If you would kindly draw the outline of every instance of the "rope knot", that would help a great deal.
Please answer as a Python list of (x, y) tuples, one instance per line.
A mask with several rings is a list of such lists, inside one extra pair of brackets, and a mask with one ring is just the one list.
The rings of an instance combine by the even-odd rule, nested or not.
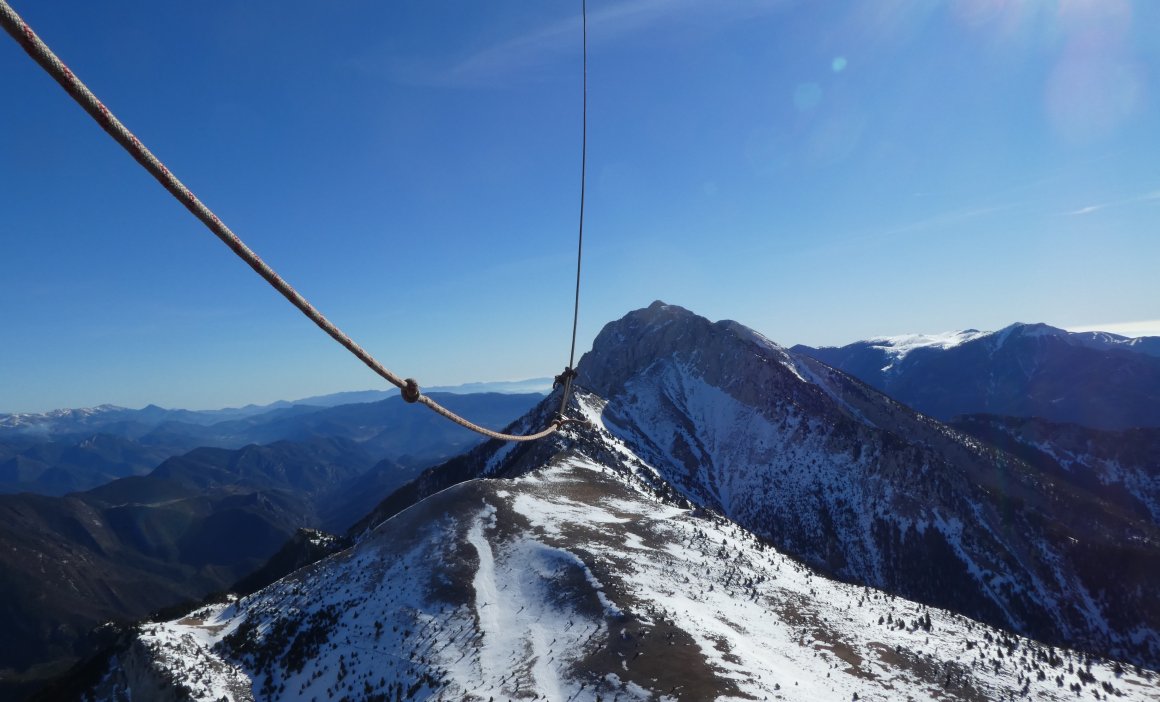
[(570, 366), (565, 368), (562, 373), (554, 377), (553, 388), (554, 389), (561, 386), (566, 386), (568, 382), (577, 376), (576, 371)]
[(8, 0), (0, 0), (0, 27), (13, 36), (29, 55), (119, 144), (170, 193), (230, 249), (318, 327), (384, 379), (400, 389), (402, 398), (408, 403), (420, 402), (433, 411), (466, 428), (491, 438), (507, 441), (531, 441), (545, 437), (571, 421), (563, 418), (576, 372), (571, 366), (575, 358), (580, 292), (586, 174), (587, 132), (587, 26), (586, 3), (582, 3), (583, 39), (583, 97), (579, 221), (575, 293), (569, 366), (556, 379), (556, 386), (563, 385), (560, 419), (539, 433), (516, 436), (492, 431), (474, 424), (443, 407), (428, 396), (424, 397), (415, 379), (403, 380), (386, 368), (325, 317), (239, 238), (127, 129), (75, 74), (62, 62), (9, 5)]
[(406, 403), (415, 403), (420, 399), (421, 393), (417, 381), (411, 378), (404, 379), (404, 384), (400, 389), (402, 397)]

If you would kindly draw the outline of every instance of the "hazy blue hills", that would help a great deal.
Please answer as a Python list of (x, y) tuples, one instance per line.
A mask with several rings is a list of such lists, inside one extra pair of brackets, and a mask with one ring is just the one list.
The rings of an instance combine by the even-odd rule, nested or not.
[(342, 533), (377, 502), (416, 474), (416, 469), (374, 459), (357, 443), (343, 438), (318, 438), (302, 442), (281, 441), (265, 446), (250, 445), (239, 449), (201, 448), (167, 460), (149, 474), (115, 480), (92, 490), (59, 497), (26, 494), (0, 496), (0, 670), (20, 670), (54, 661), (66, 662), (86, 652), (86, 633), (103, 622), (134, 620), (158, 609), (224, 589), (262, 567), (305, 527)]
[[(301, 405), (281, 406), (213, 423), (189, 422), (189, 413), (155, 408), (63, 411), (41, 419), (39, 432), (9, 431), (0, 442), (0, 485), (16, 493), (0, 496), (0, 699), (9, 681), (24, 676), (39, 677), (87, 652), (89, 630), (105, 621), (128, 621), (229, 586), (262, 566), (307, 527), (340, 533), (424, 467), (477, 444), (481, 438), (420, 406), (410, 406), (396, 396), (371, 403), (325, 407)], [(439, 401), (483, 424), (503, 428), (542, 398), (542, 394), (435, 394)], [(128, 433), (69, 434), (79, 430)], [(33, 488), (57, 495), (29, 494)]]
[[(474, 382), (451, 386), (433, 386), (422, 389), (426, 393), (475, 394), (486, 393), (515, 394), (544, 394), (551, 390), (553, 379), (545, 377), (514, 381), (496, 381)], [(328, 407), (344, 404), (374, 402), (400, 394), (396, 388), (385, 390), (350, 391), (310, 397), (297, 400), (289, 404), (301, 404)]]
[(79, 438), (66, 438), (43, 441), (30, 437), (22, 437), (0, 443), (0, 494), (26, 491), (52, 495), (60, 495), (93, 487), (119, 478), (146, 473), (175, 452), (175, 447), (143, 444), (135, 440), (110, 434), (98, 433)]
[(302, 526), (319, 526), (330, 496), (376, 463), (356, 443), (340, 439), (322, 439), (309, 442), (285, 442), (236, 450), (200, 449), (186, 456), (169, 459), (149, 475), (120, 479), (91, 491), (56, 498), (28, 494), (0, 496), (0, 590), (4, 595), (0, 615), (0, 669), (23, 667), (80, 653), (74, 648), (88, 630), (104, 621), (137, 618), (155, 609), (226, 587), (263, 564)]
[[(286, 440), (303, 441), (315, 438), (340, 437), (360, 443), (370, 456), (422, 468), (446, 459), (477, 443), (481, 437), (422, 408), (409, 407), (397, 394), (375, 402), (330, 406), (296, 404), (255, 411), (223, 410), (217, 421), (207, 422), (208, 413), (150, 407), (138, 410), (104, 407), (87, 410), (67, 410), (41, 415), (6, 415), (7, 424), (0, 423), (0, 493), (32, 492), (54, 496), (89, 489), (117, 478), (147, 473), (167, 458), (201, 447), (233, 448)], [(485, 393), (469, 394), (429, 392), (445, 405), (486, 426), (503, 426), (515, 419), (543, 396), (536, 394)]]
[[(377, 402), (399, 395), (397, 389), (351, 391), (309, 397), (293, 401), (279, 401), (270, 404), (208, 410), (167, 409), (152, 404), (140, 409), (131, 409), (105, 404), (94, 407), (59, 409), (41, 413), (0, 413), (0, 442), (22, 436), (48, 439), (59, 436), (105, 433), (130, 438), (136, 438), (163, 424), (206, 426), (223, 423), (295, 408), (307, 413), (322, 408)], [(543, 394), (552, 388), (550, 378), (534, 378), (520, 381), (476, 382), (453, 386), (423, 387), (424, 393), (465, 394)]]

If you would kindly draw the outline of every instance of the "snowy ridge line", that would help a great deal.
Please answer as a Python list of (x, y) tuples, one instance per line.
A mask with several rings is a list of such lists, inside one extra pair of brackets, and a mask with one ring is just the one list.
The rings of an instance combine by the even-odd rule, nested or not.
[(859, 422), (873, 428), (877, 428), (876, 424), (869, 419), (859, 410), (832, 388), (828, 379), (823, 377), (813, 369), (805, 362), (800, 359), (794, 359), (794, 373), (805, 382), (810, 383), (818, 387), (830, 397), (834, 402), (840, 406)]
[[(437, 700), (530, 698), (592, 700), (619, 692), (621, 700), (853, 699), (886, 701), (906, 698), (997, 699), (1020, 694), (1046, 700), (1076, 699), (1073, 685), (1128, 700), (1160, 700), (1156, 677), (1007, 634), (944, 610), (922, 606), (875, 590), (827, 580), (721, 517), (697, 517), (690, 510), (658, 505), (632, 488), (610, 467), (573, 456), (512, 480), (486, 480), (458, 486), (462, 499), (444, 501), (455, 511), (466, 501), (476, 507), (454, 527), (478, 560), (459, 576), (472, 580), (474, 596), (455, 606), (426, 586), (424, 564), (446, 574), (455, 572), (455, 548), (448, 532), (391, 556), (390, 533), (381, 533), (307, 580), (301, 573), (232, 608), (216, 608), (199, 624), (186, 620), (153, 625), (167, 632), (149, 641), (168, 652), (156, 658), (177, 673), (213, 656), (249, 676), (257, 700), (325, 699), (328, 689), (336, 698), (362, 690), (411, 692), (413, 699)], [(327, 611), (337, 617), (317, 651), (297, 673), (257, 667), (256, 660), (294, 657), (294, 644), (283, 644), (266, 655), (221, 656), (228, 633), (250, 628), (250, 641), (270, 641), (293, 620), (318, 622)], [(202, 688), (221, 692), (228, 674), (224, 669)], [(616, 610), (586, 604), (602, 592)], [(680, 654), (687, 670), (674, 671), (665, 660)], [(610, 655), (610, 668), (595, 664)], [(299, 623), (299, 635), (313, 629)]]
[(969, 330), (944, 332), (936, 334), (908, 334), (893, 336), (872, 337), (866, 341), (873, 346), (882, 349), (896, 361), (900, 361), (911, 352), (920, 348), (935, 348), (943, 350), (955, 347), (972, 341), (998, 333), (968, 329)]
[(104, 404), (86, 408), (68, 408), (56, 409), (41, 413), (12, 413), (6, 414), (0, 413), (0, 427), (13, 428), (25, 426), (33, 426), (63, 418), (86, 418), (109, 412), (128, 411), (124, 408), (109, 404)]

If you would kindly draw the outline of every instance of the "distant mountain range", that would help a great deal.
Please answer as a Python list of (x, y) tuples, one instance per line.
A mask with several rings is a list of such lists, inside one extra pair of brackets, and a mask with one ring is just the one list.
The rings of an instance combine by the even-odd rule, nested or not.
[[(421, 469), (478, 444), (482, 438), (396, 396), (378, 402), (330, 407), (292, 406), (206, 425), (173, 420), (171, 411), (146, 409), (98, 426), (102, 431), (131, 431), (134, 438), (105, 433), (69, 437), (59, 424), (46, 442), (33, 435), (16, 435), (0, 443), (0, 477), (7, 486), (70, 493), (62, 496), (23, 494), (0, 495), (0, 700), (13, 670), (68, 662), (88, 650), (87, 632), (103, 622), (133, 620), (161, 608), (227, 588), (262, 566), (305, 526), (341, 533)], [(488, 426), (503, 427), (542, 399), (542, 394), (433, 394), (441, 403)], [(71, 412), (65, 422), (90, 421), (95, 413)]]
[[(90, 489), (114, 479), (147, 473), (165, 459), (200, 447), (239, 448), (251, 444), (266, 444), (278, 441), (302, 441), (322, 437), (342, 437), (359, 443), (369, 455), (411, 467), (425, 467), (460, 453), (481, 440), (478, 435), (450, 423), (428, 411), (416, 412), (396, 395), (372, 402), (331, 406), (296, 404), (264, 410), (195, 412), (148, 407), (137, 411), (105, 406), (89, 410), (68, 410), (39, 415), (10, 415), (0, 419), (0, 493), (31, 492), (55, 496)], [(543, 395), (491, 393), (463, 394), (428, 392), (448, 406), (486, 425), (503, 426), (532, 406)]]
[(794, 346), (793, 351), (819, 360), (858, 379), (925, 414), (947, 422), (957, 416), (980, 413), (1037, 418), (1104, 429), (1160, 426), (1160, 337), (1129, 338), (1101, 332), (1072, 333), (1043, 324), (1015, 324), (996, 332), (963, 331), (931, 336), (919, 335), (876, 338), (839, 347)]
[[(167, 409), (152, 404), (140, 409), (131, 409), (105, 404), (90, 408), (60, 409), (42, 413), (22, 413), (0, 414), (0, 441), (22, 435), (46, 437), (90, 434), (97, 431), (134, 438), (159, 425), (172, 422), (182, 424), (204, 426), (242, 419), (299, 406), (326, 408), (342, 405), (378, 402), (398, 395), (398, 389), (350, 391), (309, 397), (293, 401), (280, 401), (268, 404), (210, 410)], [(534, 378), (520, 381), (475, 382), (453, 386), (423, 387), (424, 393), (463, 394), (545, 394), (551, 390), (552, 378)]]
[[(511, 381), (495, 381), (473, 382), (450, 386), (432, 386), (423, 388), (423, 393), (466, 394), (484, 394), (488, 393), (509, 394), (546, 394), (552, 390), (553, 379), (548, 377)], [(294, 401), (288, 404), (330, 407), (345, 404), (362, 403), (379, 401), (400, 394), (396, 388), (385, 390), (350, 391), (310, 397)]]
[[(568, 413), (579, 422), (543, 441), (520, 444), (487, 443), (425, 472), (389, 497), (352, 531), (354, 545), (237, 601), (225, 600), (169, 621), (142, 625), (97, 669), (95, 694), (113, 700), (172, 690), (178, 699), (270, 700), (327, 699), (867, 699), (1160, 698), (1154, 667), (1160, 664), (1160, 527), (1151, 514), (1147, 466), (1115, 471), (1148, 455), (1087, 439), (1067, 427), (976, 419), (971, 435), (928, 418), (809, 356), (790, 352), (735, 322), (710, 322), (676, 306), (657, 303), (606, 326), (578, 365), (580, 388)], [(551, 396), (510, 427), (517, 431), (543, 426), (559, 405)], [(1096, 657), (1107, 656), (1145, 666), (1137, 669)], [(1006, 451), (989, 443), (1008, 436)]]

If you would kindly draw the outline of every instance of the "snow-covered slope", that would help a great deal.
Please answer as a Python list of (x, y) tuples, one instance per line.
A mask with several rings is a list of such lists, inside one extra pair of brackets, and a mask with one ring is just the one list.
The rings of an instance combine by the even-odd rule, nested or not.
[(909, 410), (859, 382), (808, 357), (792, 354), (730, 322), (712, 323), (678, 307), (658, 303), (606, 326), (579, 365), (581, 383), (609, 401), (602, 417), (611, 430), (691, 501), (717, 510), (796, 557), (845, 580), (871, 585), (1050, 641), (1154, 664), (1160, 657), (1160, 530), (1155, 523), (1107, 503), (1100, 495), (1051, 480), (1037, 468)]
[[(513, 478), (469, 481), (440, 492), (375, 527), (354, 548), (288, 577), (248, 598), (205, 608), (180, 620), (144, 625), (133, 646), (123, 652), (93, 698), (127, 700), (146, 688), (176, 691), (174, 699), (211, 700), (417, 699), (424, 700), (800, 700), (1003, 699), (1021, 694), (1048, 700), (1074, 699), (1076, 694), (1119, 695), (1126, 699), (1160, 699), (1157, 677), (1007, 634), (946, 611), (926, 607), (871, 589), (829, 581), (710, 511), (659, 501), (651, 485), (655, 474), (609, 433), (600, 432), (598, 442), (579, 441), (587, 450), (561, 450), (540, 468)], [(599, 423), (600, 404), (590, 397), (582, 410)], [(599, 462), (587, 453), (619, 456), (625, 460)]]
[(878, 337), (866, 341), (871, 347), (880, 349), (891, 359), (892, 364), (883, 368), (883, 372), (889, 370), (893, 364), (902, 360), (911, 352), (919, 348), (948, 349), (973, 340), (989, 336), (991, 332), (982, 332), (972, 329), (949, 332), (938, 334), (914, 334)]

